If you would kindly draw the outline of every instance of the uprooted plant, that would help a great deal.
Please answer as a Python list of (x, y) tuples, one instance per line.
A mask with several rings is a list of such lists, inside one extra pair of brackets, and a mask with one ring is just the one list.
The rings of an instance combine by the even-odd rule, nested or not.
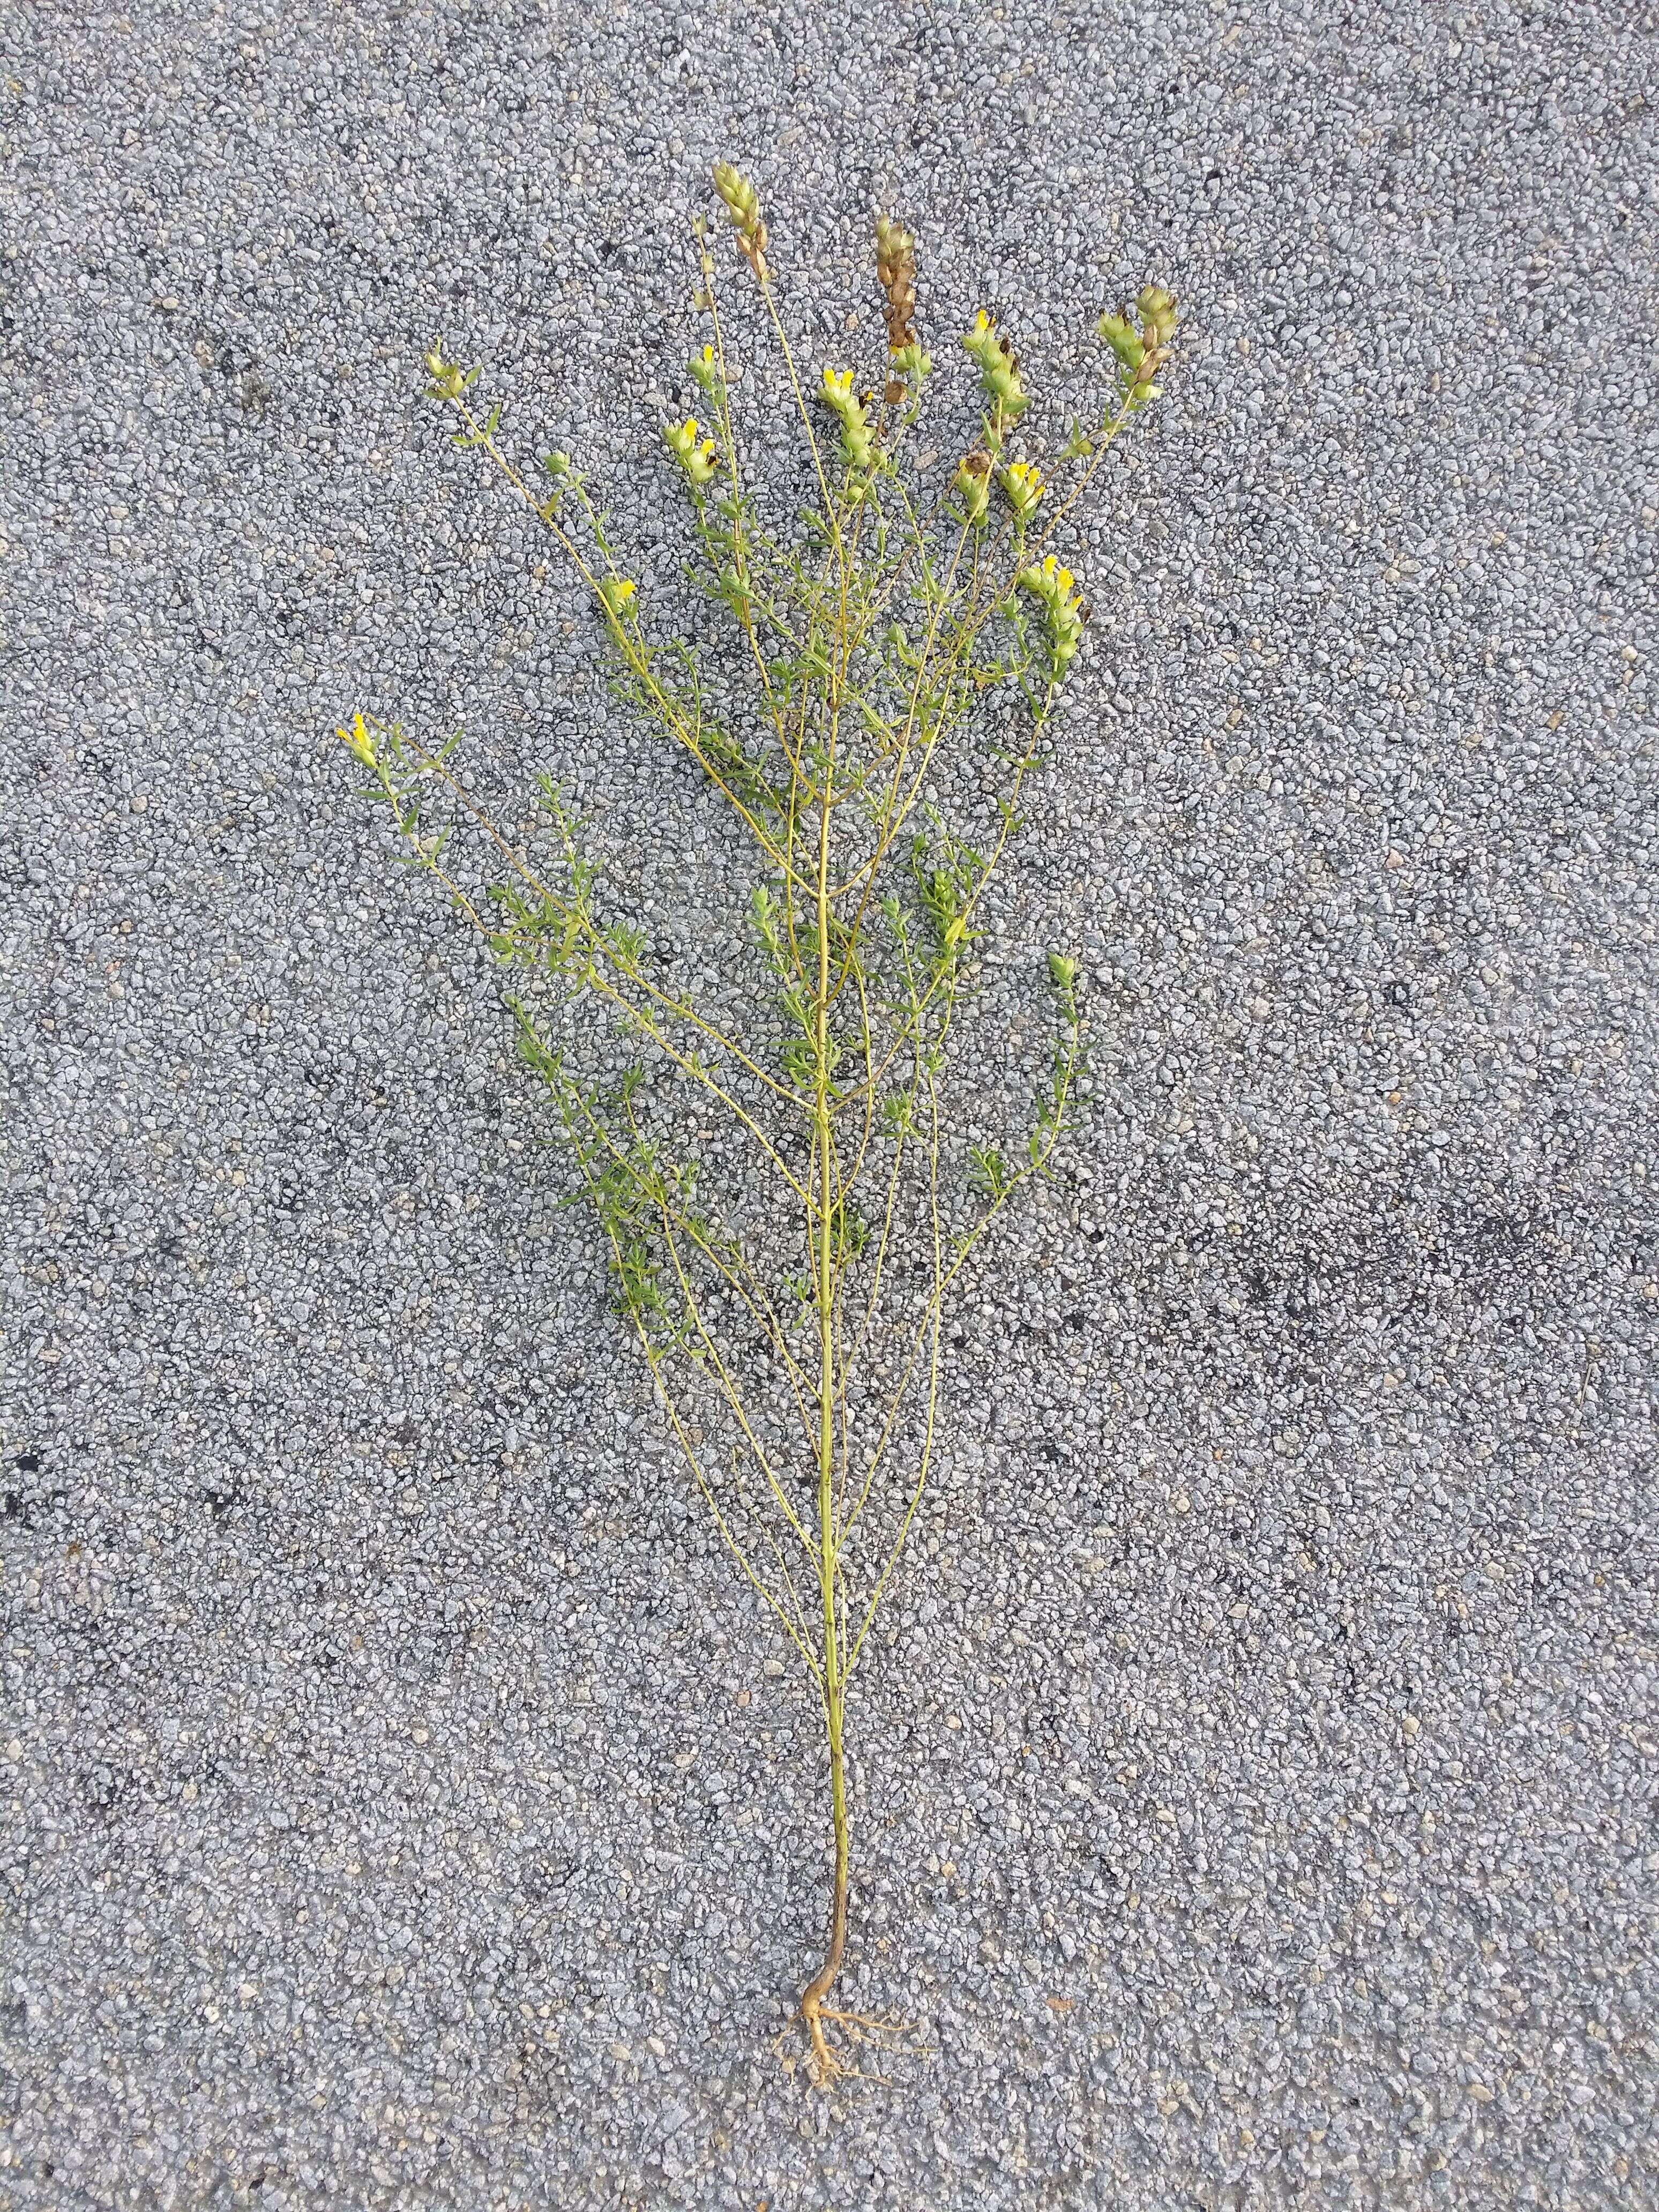
[[(741, 458), (709, 233), (695, 223), (707, 339), (688, 365), (703, 410), (663, 430), (688, 501), (694, 579), (729, 621), (725, 651), (661, 633), (577, 466), (554, 451), (532, 478), (501, 442), (501, 409), (473, 399), (476, 376), (433, 349), (428, 392), (556, 544), (596, 611), (617, 691), (691, 761), (728, 811), (743, 912), (721, 947), (728, 986), (718, 1004), (683, 987), (638, 927), (608, 915), (573, 811), (550, 776), (538, 779), (552, 858), (544, 866), (492, 818), (451, 766), (454, 738), (435, 748), (362, 714), (341, 733), (405, 843), (509, 969), (520, 1051), (549, 1090), (576, 1175), (607, 1240), (617, 1296), (694, 1482), (722, 1539), (816, 1686), (827, 1746), (835, 1873), (828, 1953), (799, 2000), (815, 2081), (847, 2070), (826, 2025), (873, 2026), (829, 2004), (847, 1946), (850, 1834), (845, 1767), (847, 1697), (911, 1532), (938, 1449), (942, 1319), (949, 1294), (988, 1230), (1049, 1165), (1073, 1119), (1084, 1071), (1077, 963), (1052, 951), (1041, 970), (1054, 1002), (1056, 1042), (1030, 1126), (1017, 1144), (965, 1143), (951, 1127), (944, 1073), (989, 883), (1019, 830), (1021, 793), (1042, 756), (1056, 697), (1081, 647), (1089, 611), (1053, 547), (1115, 440), (1156, 396), (1176, 322), (1172, 296), (1155, 286), (1097, 327), (1115, 366), (1106, 401), (1046, 460), (1028, 444), (1026, 380), (1008, 338), (983, 312), (963, 339), (983, 399), (978, 435), (931, 502), (908, 455), (933, 371), (916, 331), (914, 239), (892, 219), (875, 224), (888, 346), (878, 394), (847, 368), (824, 368), (810, 393), (784, 322), (756, 189), (725, 164), (714, 171), (803, 438), (809, 495), (793, 533), (763, 512)], [(1023, 699), (1013, 749), (981, 744), (967, 818), (946, 819), (936, 780), (999, 688)], [(698, 1184), (712, 1122), (748, 1157), (717, 1204)], [(496, 881), (465, 883), (445, 845), (458, 820), (474, 829)], [(593, 1020), (638, 1054), (615, 1080), (595, 1073)], [(427, 826), (431, 797), (451, 803), (448, 827)], [(690, 1088), (696, 1131), (674, 1107)]]

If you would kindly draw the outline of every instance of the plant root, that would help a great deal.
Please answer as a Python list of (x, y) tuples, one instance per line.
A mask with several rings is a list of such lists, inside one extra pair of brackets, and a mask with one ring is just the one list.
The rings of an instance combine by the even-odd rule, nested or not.
[[(799, 2016), (808, 2033), (810, 2049), (806, 2062), (809, 2080), (814, 2087), (823, 2092), (842, 2081), (864, 2081), (887, 2087), (894, 2086), (887, 2075), (868, 2073), (853, 2063), (829, 2040), (824, 2024), (832, 2023), (844, 2031), (848, 2040), (856, 2045), (872, 2044), (877, 2037), (902, 2038), (915, 2033), (914, 2023), (829, 2007), (810, 1997), (800, 2007)], [(931, 2055), (920, 2045), (897, 2046), (893, 2054), (915, 2057)]]
[(807, 2061), (808, 2076), (813, 2087), (822, 2091), (830, 2088), (836, 2081), (857, 2071), (848, 2065), (827, 2039), (823, 2027), (823, 2011), (818, 2002), (809, 1996), (800, 2008), (800, 2016), (806, 2028), (811, 2045)]
[(914, 2033), (914, 2024), (896, 2020), (885, 2020), (875, 2015), (868, 2015), (820, 2006), (819, 2019), (836, 2021), (854, 2030), (857, 2040), (856, 2030), (861, 2028), (875, 2033), (897, 2036)]

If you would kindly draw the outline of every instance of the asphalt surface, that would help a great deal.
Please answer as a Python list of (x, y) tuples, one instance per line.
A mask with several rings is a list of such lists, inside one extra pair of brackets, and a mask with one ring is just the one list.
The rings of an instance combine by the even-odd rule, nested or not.
[[(1651, 10), (1592, 3), (1011, 9), (23, 7), (1, 29), (5, 1677), (0, 1726), (0, 2199), (20, 2212), (75, 2207), (1629, 2207), (1657, 2202), (1653, 1469), (1656, 38)], [(623, 880), (656, 884), (666, 926), (697, 942), (728, 922), (725, 854), (679, 776), (610, 708), (593, 676), (592, 628), (416, 397), (415, 357), (438, 334), (480, 358), (532, 448), (578, 452), (651, 562), (672, 564), (680, 508), (655, 425), (682, 392), (692, 269), (684, 224), (727, 154), (764, 195), (788, 311), (819, 361), (878, 342), (864, 226), (875, 202), (920, 237), (923, 333), (942, 362), (980, 304), (1016, 329), (1035, 383), (1082, 390), (1101, 307), (1167, 282), (1186, 303), (1183, 357), (1075, 550), (1097, 617), (987, 963), (969, 1087), (1018, 1053), (1030, 943), (1083, 953), (1100, 1092), (1070, 1173), (1000, 1248), (967, 1305), (933, 1512), (854, 1717), (855, 1912), (848, 1991), (916, 2025), (889, 2084), (812, 2095), (774, 2050), (823, 1936), (827, 1850), (810, 1715), (775, 1639), (711, 1542), (605, 1309), (592, 1243), (566, 1186), (486, 963), (425, 887), (390, 866), (331, 726), (355, 705), (468, 731), (474, 770), (493, 792), (561, 774)]]

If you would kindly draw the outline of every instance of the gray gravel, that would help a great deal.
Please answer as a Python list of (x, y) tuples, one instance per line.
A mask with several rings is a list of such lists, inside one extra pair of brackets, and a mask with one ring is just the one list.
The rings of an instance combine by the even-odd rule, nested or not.
[[(4, 39), (3, 2201), (9, 2207), (1572, 2207), (1655, 2203), (1655, 29), (1650, 9), (1577, 1), (1020, 10), (91, 7), (14, 10)], [(1013, 319), (1038, 382), (1079, 386), (1094, 313), (1147, 276), (1187, 302), (1186, 356), (1079, 553), (1103, 608), (1026, 843), (1025, 930), (1080, 945), (1104, 1092), (1076, 1170), (1000, 1255), (969, 1304), (951, 1393), (955, 1448), (857, 1719), (858, 1927), (850, 1990), (917, 2022), (932, 2057), (831, 2101), (773, 2054), (821, 1935), (827, 1863), (803, 1698), (709, 1542), (605, 1313), (565, 1188), (483, 963), (423, 888), (387, 867), (331, 725), (355, 703), (473, 732), (477, 771), (504, 791), (547, 762), (595, 817), (597, 836), (678, 897), (682, 928), (714, 926), (719, 855), (677, 780), (607, 714), (540, 554), (412, 399), (411, 355), (435, 333), (484, 358), (529, 434), (580, 449), (614, 494), (622, 525), (675, 557), (678, 500), (653, 452), (690, 331), (683, 222), (713, 156), (753, 167), (793, 288), (806, 264), (875, 331), (862, 228), (872, 198), (918, 232), (923, 315), (940, 355), (981, 300)], [(988, 1053), (1018, 1017), (1029, 968), (987, 961)]]

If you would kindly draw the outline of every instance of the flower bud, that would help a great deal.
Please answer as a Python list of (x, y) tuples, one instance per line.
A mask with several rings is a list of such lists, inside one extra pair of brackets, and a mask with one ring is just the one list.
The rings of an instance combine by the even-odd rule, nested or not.
[(1132, 372), (1139, 368), (1146, 349), (1143, 341), (1126, 319), (1103, 313), (1097, 326), (1098, 334), (1109, 346), (1124, 369)]

